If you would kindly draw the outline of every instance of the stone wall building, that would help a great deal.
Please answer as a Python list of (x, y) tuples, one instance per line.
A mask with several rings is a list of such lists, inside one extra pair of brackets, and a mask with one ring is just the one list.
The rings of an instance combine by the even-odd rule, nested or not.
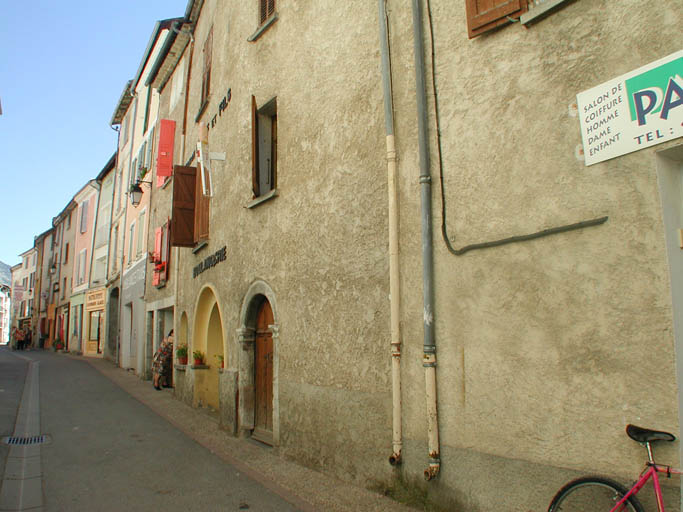
[(53, 228), (59, 235), (55, 249), (56, 273), (55, 280), (58, 284), (58, 291), (55, 302), (55, 328), (54, 341), (61, 340), (65, 348), (69, 333), (71, 314), (71, 299), (73, 280), (73, 261), (75, 247), (74, 243), (76, 230), (75, 213), (77, 206), (76, 202), (72, 200), (67, 205), (53, 220)]
[[(161, 115), (176, 122), (171, 240), (179, 249), (175, 324), (178, 338), (205, 355), (204, 364), (177, 367), (176, 394), (197, 406), (218, 410), (224, 427), (275, 446), (282, 455), (357, 482), (391, 482), (396, 475), (409, 485), (424, 487), (431, 499), (469, 510), (491, 510), (505, 493), (510, 509), (542, 509), (564, 481), (581, 472), (602, 472), (620, 477), (635, 473), (642, 462), (641, 449), (622, 434), (628, 421), (677, 432), (679, 411), (674, 324), (680, 321), (676, 295), (680, 253), (666, 248), (681, 205), (664, 183), (680, 182), (676, 135), (659, 145), (586, 166), (591, 142), (581, 143), (582, 112), (576, 95), (673, 54), (680, 15), (667, 2), (622, 4), (608, 13), (596, 2), (520, 2), (509, 12), (501, 1), (496, 16), (438, 0), (418, 4), (416, 33), (413, 6), (385, 2), (392, 92), (386, 111), (377, 5), (351, 1), (321, 10), (293, 3), (274, 4), (273, 11), (260, 12), (258, 2), (189, 2), (186, 14), (193, 34), (162, 90)], [(184, 110), (170, 107), (174, 84), (188, 78)], [(677, 445), (661, 447), (661, 458), (676, 462), (679, 450)], [(675, 97), (669, 99), (670, 115), (678, 115)], [(224, 370), (214, 363), (219, 355), (225, 359)], [(657, 28), (639, 23), (647, 17)], [(595, 454), (616, 454), (596, 461)]]

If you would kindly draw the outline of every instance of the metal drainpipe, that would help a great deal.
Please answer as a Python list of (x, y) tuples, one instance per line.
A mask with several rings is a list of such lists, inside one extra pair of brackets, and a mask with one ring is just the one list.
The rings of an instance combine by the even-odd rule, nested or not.
[(420, 171), (421, 205), (423, 272), (423, 299), (424, 309), (423, 313), (424, 345), (423, 365), (425, 369), (426, 395), (428, 423), (428, 439), (429, 467), (424, 472), (425, 480), (431, 480), (438, 475), (440, 468), (440, 460), (436, 380), (436, 347), (434, 335), (433, 279), (434, 281), (431, 205), (431, 183), (427, 123), (427, 102), (425, 89), (422, 5), (420, 0), (412, 0), (413, 27), (417, 109), (418, 117), (418, 136)]
[(394, 135), (393, 102), (386, 5), (386, 0), (379, 0), (379, 16), (382, 71), (382, 80), (384, 95), (384, 102), (388, 176), (389, 253), (390, 308), (392, 371), (392, 394), (393, 428), (392, 454), (389, 459), (391, 465), (401, 464), (402, 450), (402, 415), (401, 392), (401, 370), (400, 366), (401, 354), (400, 309), (399, 249), (398, 228), (397, 160)]

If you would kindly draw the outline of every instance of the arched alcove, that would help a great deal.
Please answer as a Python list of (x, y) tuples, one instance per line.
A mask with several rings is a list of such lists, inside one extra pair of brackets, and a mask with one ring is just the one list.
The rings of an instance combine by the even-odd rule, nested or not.
[(206, 287), (200, 293), (195, 310), (192, 339), (188, 349), (192, 361), (192, 352), (199, 350), (205, 355), (205, 366), (193, 366), (194, 386), (194, 403), (198, 406), (204, 406), (219, 411), (219, 372), (220, 364), (218, 356), (224, 357), (224, 345), (223, 328), (220, 310), (216, 296), (211, 287)]

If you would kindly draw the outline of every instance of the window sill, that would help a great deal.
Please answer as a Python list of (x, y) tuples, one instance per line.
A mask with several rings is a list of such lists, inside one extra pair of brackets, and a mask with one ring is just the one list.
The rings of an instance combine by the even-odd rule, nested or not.
[(209, 104), (210, 96), (209, 96), (200, 107), (198, 112), (195, 118), (195, 122), (199, 122), (199, 120), (203, 114), (206, 110)]
[(277, 189), (273, 189), (265, 194), (261, 196), (255, 198), (246, 205), (244, 208), (251, 209), (265, 202), (278, 196), (279, 194)]
[(197, 246), (192, 249), (192, 253), (195, 254), (199, 252), (203, 249), (208, 246), (208, 241), (201, 241), (203, 242), (199, 242)]
[(186, 371), (187, 367), (187, 365), (181, 364), (176, 363), (175, 365), (174, 363), (174, 368), (179, 371)]
[(210, 368), (209, 366), (204, 364), (200, 365), (194, 365), (194, 364), (190, 367), (194, 370), (207, 370)]
[(525, 13), (520, 16), (520, 23), (523, 25), (535, 21), (548, 14), (550, 11), (564, 3), (568, 3), (568, 0), (546, 0), (541, 3), (529, 8), (528, 12)]
[(259, 39), (264, 32), (278, 20), (278, 15), (276, 11), (260, 26), (257, 29), (247, 40), (249, 42), (254, 42)]

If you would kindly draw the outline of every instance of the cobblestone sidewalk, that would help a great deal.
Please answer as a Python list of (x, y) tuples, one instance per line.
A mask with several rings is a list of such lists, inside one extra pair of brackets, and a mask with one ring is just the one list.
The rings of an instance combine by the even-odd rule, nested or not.
[(235, 438), (220, 429), (216, 419), (175, 399), (171, 390), (165, 389), (161, 392), (155, 391), (150, 381), (145, 381), (105, 360), (73, 356), (86, 361), (120, 387), (210, 451), (285, 499), (305, 512), (320, 511), (342, 512), (381, 511), (397, 512), (414, 510), (383, 496), (287, 461), (276, 455), (273, 450), (248, 440)]

